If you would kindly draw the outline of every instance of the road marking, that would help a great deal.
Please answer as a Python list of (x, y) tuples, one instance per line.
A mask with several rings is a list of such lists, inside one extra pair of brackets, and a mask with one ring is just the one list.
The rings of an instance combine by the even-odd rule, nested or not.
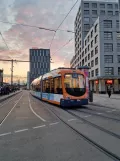
[(0, 127), (2, 125), (7, 118), (11, 113), (16, 106), (23, 96), (23, 93), (22, 95), (19, 99), (15, 104), (13, 107), (6, 116), (2, 121), (0, 124)]
[(93, 115), (86, 115), (88, 116), (83, 116), (86, 118), (91, 116)]
[(27, 129), (23, 129), (15, 131), (15, 133), (23, 132), (29, 130)]
[(50, 126), (58, 124), (60, 122), (54, 122), (56, 123), (51, 123), (49, 124)]
[(110, 110), (113, 111), (118, 111), (116, 109), (112, 109), (114, 110)]
[(29, 105), (29, 106), (31, 110), (34, 114), (34, 116), (35, 114), (37, 118), (38, 117), (40, 119), (44, 122), (46, 122), (46, 120), (44, 119), (36, 113), (33, 109), (31, 105), (30, 98), (28, 95)]
[(13, 100), (16, 96), (17, 98), (17, 95), (13, 97), (13, 98), (6, 102), (2, 104), (1, 102), (0, 107), (1, 108), (2, 107)]
[(2, 136), (10, 135), (12, 133), (10, 132), (6, 133), (0, 134), (0, 138)]
[(70, 122), (71, 121), (75, 121), (77, 119), (69, 119), (68, 121)]
[(104, 114), (102, 113), (96, 113), (99, 115)]
[(47, 125), (43, 125), (34, 127), (32, 128), (35, 129), (41, 128), (46, 126)]
[(107, 111), (105, 112), (111, 113), (113, 111)]

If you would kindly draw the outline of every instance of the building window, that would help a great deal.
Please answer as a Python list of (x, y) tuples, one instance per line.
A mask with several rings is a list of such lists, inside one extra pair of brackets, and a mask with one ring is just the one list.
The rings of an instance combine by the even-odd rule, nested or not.
[(120, 67), (118, 67), (118, 75), (120, 75)]
[(89, 71), (88, 76), (90, 79), (90, 73)]
[(94, 55), (94, 51), (92, 49), (91, 54), (91, 59)]
[(95, 54), (99, 53), (98, 52), (98, 45), (95, 49)]
[(90, 49), (90, 45), (88, 45), (88, 52)]
[(113, 44), (111, 43), (105, 43), (104, 46), (104, 51), (107, 52), (112, 52), (113, 50)]
[(88, 17), (84, 17), (84, 21), (85, 23), (89, 23), (90, 22), (90, 18)]
[(98, 35), (96, 35), (95, 38), (95, 45), (98, 41)]
[(120, 43), (117, 43), (117, 52), (120, 52)]
[(111, 4), (107, 4), (107, 8), (110, 9), (114, 8), (113, 7), (113, 5)]
[(92, 60), (91, 63), (91, 67), (94, 67), (94, 60)]
[(88, 54), (88, 60), (90, 60), (90, 54)]
[(112, 33), (113, 32), (104, 32), (104, 39), (107, 40), (111, 40), (113, 38)]
[(105, 55), (104, 58), (104, 62), (107, 63), (113, 63), (113, 55)]
[(119, 20), (116, 20), (116, 28), (119, 28)]
[(100, 8), (105, 8), (105, 4), (100, 4)]
[(90, 67), (90, 63), (88, 63), (89, 68)]
[(93, 46), (93, 39), (91, 42), (91, 49)]
[(117, 11), (115, 11), (115, 15), (118, 16), (119, 14), (119, 12)]
[(84, 24), (84, 28), (85, 30), (89, 30), (90, 28), (90, 24)]
[(90, 39), (90, 36), (88, 36), (88, 43)]
[(82, 53), (82, 57), (84, 57), (84, 50)]
[(108, 15), (112, 16), (113, 15), (113, 11), (108, 11)]
[(94, 70), (92, 70), (91, 73), (91, 77), (94, 77)]
[(91, 39), (93, 36), (93, 29), (91, 32)]
[(87, 55), (85, 58), (85, 62), (87, 62)]
[(89, 15), (89, 10), (84, 10), (84, 15)]
[(114, 74), (113, 67), (105, 67), (105, 75), (113, 75)]
[(104, 28), (112, 28), (112, 20), (104, 20)]
[(95, 33), (96, 33), (98, 28), (98, 24), (96, 24), (95, 27)]
[(87, 52), (87, 47), (85, 50), (85, 55)]
[(118, 4), (115, 4), (115, 9), (118, 9)]
[(120, 55), (117, 56), (118, 63), (120, 63)]
[(85, 40), (85, 47), (87, 43), (87, 40)]
[(99, 74), (99, 69), (97, 69), (99, 68), (95, 69), (95, 75), (98, 76)]
[(98, 65), (98, 58), (99, 57), (95, 58), (95, 65)]
[(84, 3), (84, 8), (89, 8), (89, 3)]
[(92, 8), (97, 8), (97, 3), (92, 3)]
[(92, 14), (95, 15), (97, 15), (97, 10), (92, 10)]
[(105, 15), (105, 10), (101, 10), (100, 13), (100, 15)]
[(117, 35), (117, 39), (120, 39), (120, 32), (117, 32), (116, 35)]

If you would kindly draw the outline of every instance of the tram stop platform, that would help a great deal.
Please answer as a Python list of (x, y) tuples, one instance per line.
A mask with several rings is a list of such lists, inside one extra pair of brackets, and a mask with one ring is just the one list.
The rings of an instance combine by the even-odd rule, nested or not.
[(93, 94), (93, 102), (89, 102), (89, 104), (99, 106), (103, 106), (107, 107), (120, 109), (120, 94), (112, 94), (110, 98), (109, 99), (108, 94)]

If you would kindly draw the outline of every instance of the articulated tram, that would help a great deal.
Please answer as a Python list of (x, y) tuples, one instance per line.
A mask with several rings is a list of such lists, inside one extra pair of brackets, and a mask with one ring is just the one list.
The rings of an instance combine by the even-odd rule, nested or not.
[(59, 105), (63, 107), (75, 106), (86, 105), (88, 104), (89, 87), (88, 78), (88, 67), (80, 67), (79, 69), (67, 68), (59, 68), (51, 71), (35, 79), (31, 84), (31, 91), (32, 95), (42, 100), (55, 104)]

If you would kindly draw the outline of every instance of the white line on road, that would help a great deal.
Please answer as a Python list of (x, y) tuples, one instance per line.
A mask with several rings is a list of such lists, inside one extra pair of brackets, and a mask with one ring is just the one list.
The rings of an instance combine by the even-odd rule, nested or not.
[(69, 119), (68, 121), (70, 122), (71, 121), (75, 121), (77, 119)]
[(60, 122), (54, 122), (56, 123), (51, 123), (49, 124), (50, 126), (58, 124)]
[(34, 114), (34, 115), (40, 119), (44, 122), (46, 122), (46, 120), (44, 119), (36, 113), (33, 109), (31, 105), (30, 98), (28, 95), (29, 105), (29, 106), (31, 110)]
[(110, 110), (113, 111), (118, 111), (116, 109), (112, 109), (114, 110)]
[(46, 126), (47, 125), (43, 125), (34, 127), (32, 128), (35, 129), (41, 128)]
[(102, 113), (96, 113), (99, 115), (104, 114)]
[(14, 98), (15, 100), (15, 97), (19, 96), (17, 95), (13, 97), (13, 98), (6, 102), (2, 104), (0, 104), (0, 109), (2, 107), (13, 100)]
[(13, 107), (6, 116), (2, 121), (0, 124), (0, 126), (1, 126), (10, 114), (16, 106), (23, 96), (23, 93), (22, 95)]
[(111, 113), (113, 111), (106, 111), (107, 113)]
[(23, 132), (29, 130), (27, 129), (23, 129), (15, 131), (15, 133)]
[(0, 138), (2, 136), (10, 135), (12, 133), (10, 132), (6, 133), (0, 134)]
[(90, 117), (93, 115), (88, 115), (83, 117), (86, 117), (84, 118)]

